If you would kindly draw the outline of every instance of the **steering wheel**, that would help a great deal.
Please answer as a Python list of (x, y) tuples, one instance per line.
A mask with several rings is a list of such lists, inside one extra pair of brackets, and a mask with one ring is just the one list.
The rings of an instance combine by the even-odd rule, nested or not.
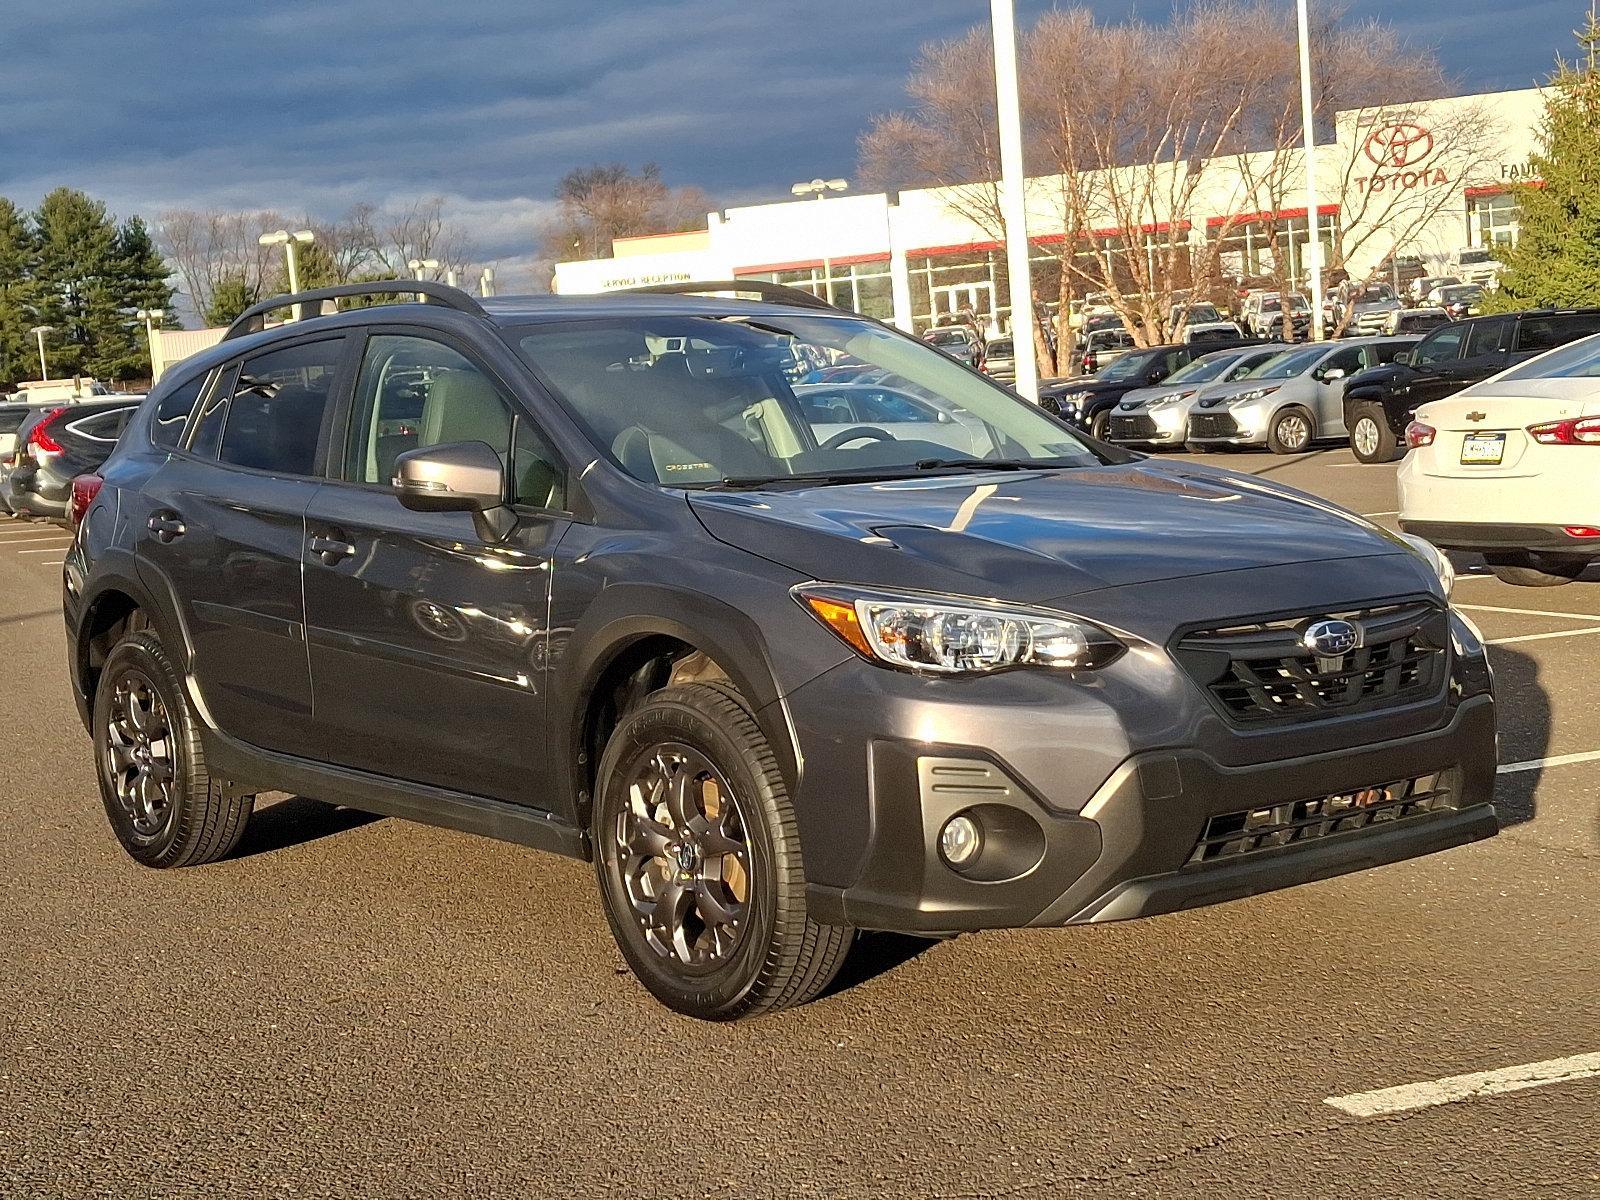
[(821, 448), (834, 449), (842, 448), (846, 443), (859, 439), (868, 439), (878, 441), (897, 441), (893, 435), (881, 429), (863, 426), (857, 426), (840, 431), (821, 443)]

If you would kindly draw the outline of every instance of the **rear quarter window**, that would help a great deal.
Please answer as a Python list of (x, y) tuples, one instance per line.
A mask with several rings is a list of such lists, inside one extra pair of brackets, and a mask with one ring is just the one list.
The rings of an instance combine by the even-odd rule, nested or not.
[(1600, 313), (1575, 313), (1546, 316), (1527, 316), (1517, 323), (1516, 346), (1517, 351), (1536, 353), (1562, 346), (1574, 340), (1600, 332)]
[(149, 430), (152, 443), (158, 447), (173, 449), (179, 445), (187, 422), (203, 389), (207, 376), (203, 374), (194, 379), (178, 385), (158, 400), (152, 413)]

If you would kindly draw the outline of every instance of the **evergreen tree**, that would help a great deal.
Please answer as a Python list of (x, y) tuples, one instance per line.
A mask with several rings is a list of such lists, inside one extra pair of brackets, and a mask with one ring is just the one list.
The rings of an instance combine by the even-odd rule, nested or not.
[(34, 325), (32, 304), (37, 251), (37, 242), (25, 217), (9, 199), (0, 196), (0, 384), (14, 384), (37, 374), (36, 346), (27, 331)]
[(1558, 63), (1538, 133), (1538, 149), (1529, 159), (1538, 182), (1515, 186), (1522, 212), (1517, 246), (1504, 256), (1506, 267), (1491, 306), (1502, 311), (1548, 306), (1557, 307), (1600, 305), (1600, 60), (1600, 22), (1591, 8), (1585, 28), (1577, 36), (1582, 53), (1577, 64)]
[(209, 327), (227, 326), (243, 312), (262, 298), (259, 289), (252, 286), (242, 274), (231, 274), (220, 281), (215, 288), (212, 301), (202, 316)]

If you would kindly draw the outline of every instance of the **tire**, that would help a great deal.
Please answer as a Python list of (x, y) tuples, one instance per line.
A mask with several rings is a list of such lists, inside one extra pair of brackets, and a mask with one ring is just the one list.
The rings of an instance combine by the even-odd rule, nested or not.
[(253, 811), (254, 795), (238, 795), (209, 774), (196, 723), (179, 675), (154, 632), (144, 629), (128, 633), (108, 654), (96, 691), (92, 723), (96, 770), (103, 804), (114, 832), (129, 855), (145, 866), (160, 868), (195, 866), (213, 862), (234, 851)]
[(1211, 444), (1190, 442), (1186, 442), (1183, 448), (1187, 453), (1196, 454), (1209, 454), (1216, 452), (1216, 447)]
[(1310, 450), (1314, 436), (1314, 420), (1304, 409), (1292, 407), (1283, 409), (1274, 415), (1269, 427), (1267, 439), (1268, 448), (1275, 454), (1286, 455), (1303, 453)]
[[(773, 752), (743, 701), (725, 685), (698, 683), (661, 689), (622, 717), (607, 743), (599, 765), (592, 829), (598, 884), (614, 939), (635, 976), (658, 1000), (678, 1013), (705, 1020), (732, 1020), (806, 1003), (833, 981), (855, 937), (852, 928), (815, 923), (806, 912), (805, 875), (796, 818)], [(697, 830), (692, 844), (678, 834), (683, 828)]]
[(1351, 447), (1355, 458), (1362, 463), (1377, 464), (1392, 462), (1404, 455), (1381, 406), (1370, 401), (1356, 405), (1353, 409), (1349, 426)]
[(1090, 435), (1097, 440), (1104, 442), (1108, 440), (1109, 411), (1101, 411), (1092, 417), (1089, 424)]
[[(1526, 587), (1548, 587), (1564, 585), (1577, 579), (1589, 564), (1582, 560), (1571, 563), (1546, 563), (1541, 567), (1489, 563), (1490, 569), (1498, 579), (1512, 585)], [(1551, 571), (1545, 567), (1555, 567)]]

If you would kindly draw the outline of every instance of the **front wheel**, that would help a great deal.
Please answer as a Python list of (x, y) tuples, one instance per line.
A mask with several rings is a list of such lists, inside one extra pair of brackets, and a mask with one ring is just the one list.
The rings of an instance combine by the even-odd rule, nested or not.
[(1354, 408), (1350, 425), (1351, 446), (1355, 459), (1366, 464), (1378, 464), (1391, 462), (1402, 456), (1398, 441), (1381, 407), (1373, 403), (1363, 403)]
[(1312, 418), (1302, 409), (1290, 408), (1277, 413), (1273, 418), (1268, 431), (1267, 444), (1273, 454), (1286, 455), (1302, 453), (1309, 449), (1313, 436)]
[(774, 754), (747, 707), (732, 690), (714, 683), (664, 688), (624, 715), (606, 745), (599, 767), (592, 830), (599, 885), (613, 935), (632, 972), (656, 998), (679, 1013), (706, 1020), (730, 1020), (803, 1003), (819, 994), (836, 975), (853, 941), (852, 929), (815, 923), (806, 912), (805, 878), (796, 818)]
[(1094, 415), (1090, 421), (1090, 434), (1097, 440), (1104, 442), (1108, 440), (1109, 412), (1103, 411)]

